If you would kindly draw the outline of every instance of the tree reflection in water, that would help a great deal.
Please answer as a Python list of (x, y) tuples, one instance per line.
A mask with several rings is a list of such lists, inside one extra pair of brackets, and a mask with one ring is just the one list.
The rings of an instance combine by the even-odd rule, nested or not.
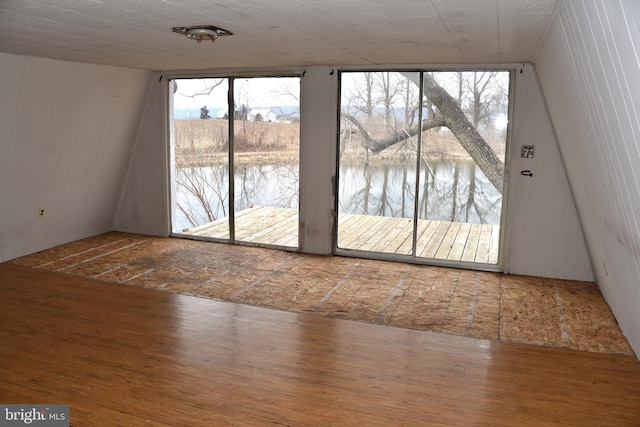
[[(454, 222), (461, 222), (485, 224), (499, 224), (502, 206), (502, 197), (472, 160), (459, 160), (457, 161), (435, 161), (429, 163), (429, 168), (423, 168), (420, 175), (420, 189), (418, 211), (418, 218)], [(389, 217), (412, 218), (414, 214), (415, 165), (404, 163), (384, 163), (366, 167), (341, 165), (339, 212)]]

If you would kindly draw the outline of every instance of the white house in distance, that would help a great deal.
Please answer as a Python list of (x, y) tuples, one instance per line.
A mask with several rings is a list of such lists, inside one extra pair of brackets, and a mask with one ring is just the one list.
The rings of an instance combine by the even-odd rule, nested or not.
[(266, 108), (261, 109), (250, 109), (248, 116), (249, 121), (255, 121), (274, 122), (278, 121), (276, 113), (272, 109)]
[[(278, 122), (279, 120), (277, 115), (272, 109), (268, 108), (261, 108), (257, 109), (250, 109), (247, 115), (247, 120), (251, 121)], [(224, 119), (228, 117), (228, 110), (220, 110), (216, 115), (216, 119)]]

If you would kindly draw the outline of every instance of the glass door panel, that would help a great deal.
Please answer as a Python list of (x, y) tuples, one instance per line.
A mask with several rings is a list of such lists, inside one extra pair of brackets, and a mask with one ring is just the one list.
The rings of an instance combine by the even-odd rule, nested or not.
[(483, 264), (498, 264), (506, 140), (506, 130), (509, 94), (509, 71), (448, 71), (424, 73), (425, 111), (423, 115), (425, 123), (430, 123), (429, 128), (424, 132), (421, 150), (421, 181), (418, 200), (418, 228), (416, 256), (441, 260), (469, 262)]
[(415, 206), (416, 168), (418, 140), (419, 106), (419, 73), (379, 72), (341, 73), (341, 102), (337, 244), (339, 248), (352, 250), (411, 255), (413, 243), (413, 222)]
[(173, 90), (172, 104), (173, 174), (173, 201), (172, 232), (176, 233), (221, 239), (229, 239), (229, 147), (228, 117), (219, 113), (225, 111), (227, 107), (228, 79), (176, 79), (171, 82)]
[(234, 96), (233, 158), (234, 176), (235, 239), (239, 241), (289, 247), (298, 247), (299, 160), (300, 145), (299, 128), (299, 104), (300, 78), (269, 77), (265, 78), (237, 78), (233, 80)]

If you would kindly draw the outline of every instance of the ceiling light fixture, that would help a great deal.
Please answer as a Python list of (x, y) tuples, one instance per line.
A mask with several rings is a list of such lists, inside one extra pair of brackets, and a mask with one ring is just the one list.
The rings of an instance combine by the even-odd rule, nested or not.
[(174, 32), (185, 35), (189, 39), (195, 40), (199, 43), (203, 40), (208, 39), (214, 42), (218, 37), (223, 36), (233, 35), (233, 33), (227, 30), (214, 26), (206, 25), (208, 26), (173, 27), (172, 30)]

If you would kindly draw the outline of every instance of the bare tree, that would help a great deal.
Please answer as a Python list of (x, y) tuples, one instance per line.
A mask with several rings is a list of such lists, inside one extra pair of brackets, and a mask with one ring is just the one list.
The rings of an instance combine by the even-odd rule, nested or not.
[(362, 72), (362, 79), (363, 82), (362, 87), (358, 81), (355, 86), (355, 93), (350, 96), (348, 103), (350, 108), (346, 110), (366, 114), (367, 119), (367, 123), (370, 123), (373, 117), (374, 107), (373, 91), (374, 85), (374, 73), (370, 72)]
[(177, 93), (184, 97), (193, 98), (200, 96), (207, 96), (211, 94), (214, 89), (224, 83), (225, 83), (226, 79), (199, 79), (202, 83), (202, 88), (194, 92), (186, 93), (180, 91), (179, 84), (177, 80), (173, 80), (173, 89), (174, 93)]
[(387, 128), (393, 132), (397, 132), (397, 127), (395, 121), (392, 122), (391, 117), (394, 112), (393, 104), (401, 88), (397, 81), (393, 78), (396, 73), (386, 72), (381, 73), (375, 73), (375, 81), (380, 90), (381, 95), (379, 102), (384, 106), (384, 122)]
[(226, 216), (228, 212), (229, 194), (226, 174), (229, 169), (211, 168), (196, 164), (189, 164), (186, 159), (181, 166), (176, 168), (175, 181), (182, 195), (182, 200), (176, 200), (176, 207), (184, 216), (191, 226), (195, 227), (205, 223), (214, 221), (220, 217)]
[[(364, 146), (373, 153), (378, 153), (398, 143), (434, 127), (445, 126), (453, 133), (462, 146), (476, 163), (499, 192), (503, 192), (504, 165), (492, 149), (469, 120), (460, 106), (460, 102), (454, 98), (435, 80), (434, 76), (428, 73), (424, 73), (423, 89), (429, 104), (425, 105), (434, 113), (422, 121), (420, 125), (412, 127), (382, 138), (373, 137), (356, 117), (347, 112), (342, 112), (342, 117), (352, 123), (362, 137)], [(407, 79), (417, 85), (420, 83), (416, 79), (417, 73), (403, 73)], [(390, 90), (386, 96), (392, 96)]]
[(477, 130), (479, 124), (490, 118), (493, 112), (493, 107), (496, 103), (499, 96), (502, 91), (497, 82), (496, 77), (499, 73), (495, 71), (487, 71), (483, 72), (467, 72), (464, 81), (469, 96), (467, 112), (472, 117), (472, 124)]
[(462, 146), (476, 163), (499, 192), (502, 193), (503, 189), (504, 171), (504, 165), (493, 150), (476, 129), (469, 121), (464, 113), (457, 105), (455, 101), (444, 88), (443, 88), (430, 76), (425, 74), (424, 79), (424, 88), (426, 96), (430, 99), (437, 108), (439, 113), (445, 121), (445, 126), (449, 128), (456, 137)]

